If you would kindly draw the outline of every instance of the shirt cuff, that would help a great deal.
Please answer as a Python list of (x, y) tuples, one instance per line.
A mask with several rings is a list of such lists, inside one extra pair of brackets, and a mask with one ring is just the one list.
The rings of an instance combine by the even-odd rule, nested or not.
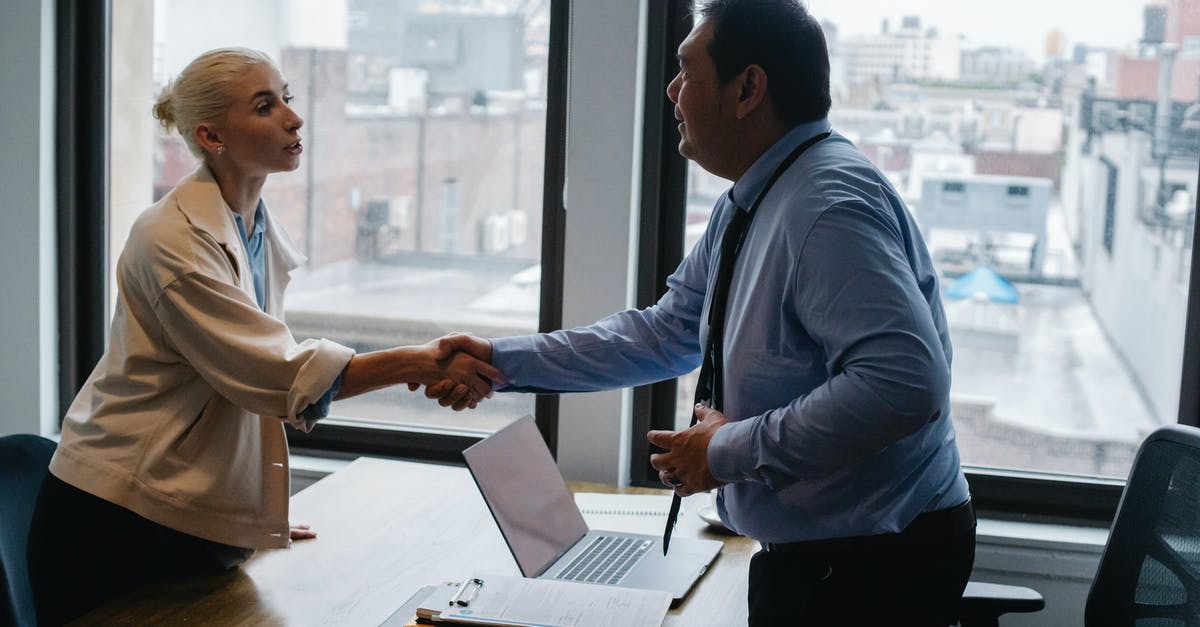
[(323, 395), (298, 414), (311, 428), (312, 424), (328, 415), (331, 403), (334, 398), (340, 390), (343, 374), (338, 374), (331, 385)]
[(720, 427), (714, 434), (709, 444), (707, 453), (710, 471), (714, 478), (723, 483), (741, 482), (755, 479), (751, 440), (753, 431), (762, 417), (755, 417), (739, 421), (731, 422)]
[(492, 365), (506, 375), (506, 380), (504, 384), (493, 383), (493, 389), (499, 391), (510, 388), (519, 388), (524, 385), (521, 371), (523, 362), (528, 361), (522, 358), (536, 353), (532, 335), (496, 338), (491, 340), (492, 348)]

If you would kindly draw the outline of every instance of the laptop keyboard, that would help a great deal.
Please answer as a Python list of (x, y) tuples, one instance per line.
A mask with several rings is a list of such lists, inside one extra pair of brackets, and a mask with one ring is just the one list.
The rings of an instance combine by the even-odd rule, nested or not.
[(633, 566), (649, 549), (653, 545), (653, 541), (645, 539), (601, 535), (594, 538), (586, 549), (577, 556), (556, 578), (565, 580), (590, 583), (613, 584), (620, 582)]

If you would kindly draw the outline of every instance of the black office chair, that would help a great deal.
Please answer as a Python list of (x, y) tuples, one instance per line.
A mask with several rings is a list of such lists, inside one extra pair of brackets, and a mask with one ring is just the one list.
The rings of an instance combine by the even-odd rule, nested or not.
[(34, 435), (18, 434), (0, 438), (0, 589), (3, 593), (0, 603), (0, 624), (22, 627), (36, 624), (26, 562), (26, 549), (31, 519), (39, 490), (56, 445), (53, 441)]
[(1087, 599), (1084, 622), (1088, 626), (1189, 627), (1200, 625), (1200, 429), (1172, 424), (1155, 431), (1143, 443), (1136, 456), (1095, 578)]

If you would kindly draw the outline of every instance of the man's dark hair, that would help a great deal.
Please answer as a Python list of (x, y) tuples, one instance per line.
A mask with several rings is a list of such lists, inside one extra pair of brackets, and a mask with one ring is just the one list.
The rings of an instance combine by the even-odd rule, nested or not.
[(826, 116), (831, 105), (829, 81), (829, 56), (823, 31), (809, 12), (797, 0), (709, 0), (699, 10), (699, 14), (714, 23), (715, 29), (708, 51), (715, 64), (719, 80), (724, 84), (752, 64), (760, 65), (768, 76), (768, 94), (778, 114), (784, 121), (795, 124), (816, 120)]

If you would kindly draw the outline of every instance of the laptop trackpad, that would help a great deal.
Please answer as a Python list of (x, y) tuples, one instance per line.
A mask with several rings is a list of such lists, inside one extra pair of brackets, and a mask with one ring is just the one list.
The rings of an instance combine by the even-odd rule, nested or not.
[(623, 587), (666, 590), (677, 600), (683, 598), (706, 569), (712, 558), (707, 554), (690, 552), (673, 546), (669, 557), (663, 557), (660, 546), (655, 546), (647, 553), (633, 570), (618, 585)]

